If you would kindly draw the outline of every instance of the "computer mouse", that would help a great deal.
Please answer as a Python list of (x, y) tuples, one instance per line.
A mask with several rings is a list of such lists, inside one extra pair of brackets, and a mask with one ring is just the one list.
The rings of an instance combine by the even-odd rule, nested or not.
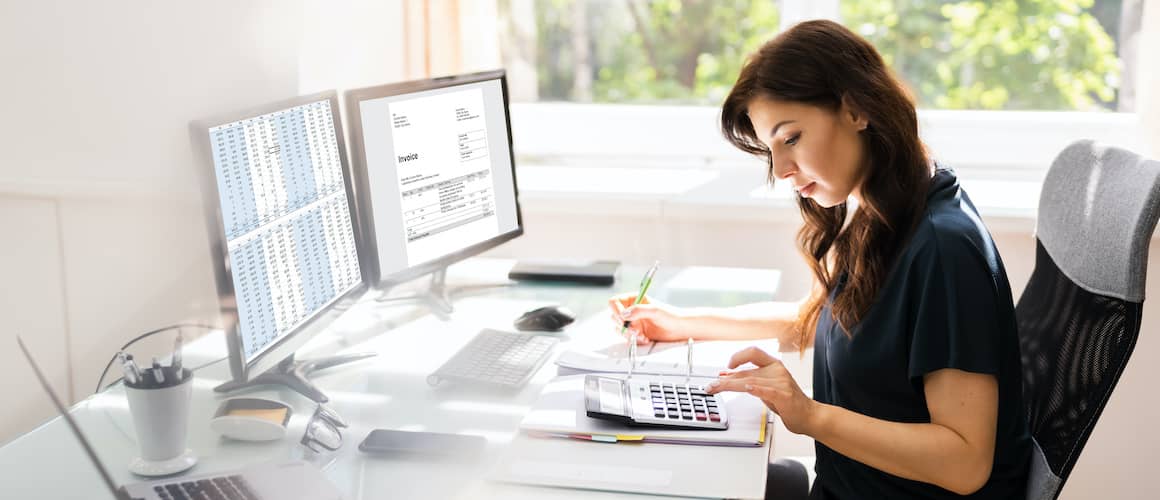
[(558, 331), (575, 320), (575, 314), (566, 308), (558, 306), (547, 306), (534, 309), (526, 312), (514, 321), (515, 328), (522, 331)]

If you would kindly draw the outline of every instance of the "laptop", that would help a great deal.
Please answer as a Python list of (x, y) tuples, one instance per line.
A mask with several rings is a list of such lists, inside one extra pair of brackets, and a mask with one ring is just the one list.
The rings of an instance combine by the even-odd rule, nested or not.
[(154, 481), (132, 484), (118, 487), (88, 441), (64, 406), (24, 344), (18, 335), (19, 345), (41, 384), (92, 462), (116, 500), (179, 500), (183, 499), (262, 500), (304, 499), (317, 500), (339, 500), (342, 496), (317, 468), (303, 461), (291, 461), (283, 463), (269, 463), (208, 475), (176, 477)]

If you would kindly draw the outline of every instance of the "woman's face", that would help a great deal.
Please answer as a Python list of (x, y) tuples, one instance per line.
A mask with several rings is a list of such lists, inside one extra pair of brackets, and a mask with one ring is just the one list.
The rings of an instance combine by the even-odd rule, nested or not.
[(863, 177), (865, 152), (860, 132), (866, 128), (867, 120), (860, 114), (844, 105), (837, 113), (812, 105), (759, 97), (749, 103), (748, 114), (757, 136), (770, 150), (775, 180), (790, 182), (801, 196), (810, 198), (823, 207), (833, 207), (846, 201), (849, 196), (860, 197), (859, 188)]

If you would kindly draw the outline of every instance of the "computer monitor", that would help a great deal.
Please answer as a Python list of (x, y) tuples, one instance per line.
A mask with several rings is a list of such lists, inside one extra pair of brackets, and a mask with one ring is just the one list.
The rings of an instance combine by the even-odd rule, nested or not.
[(419, 298), (429, 303), (438, 312), (451, 312), (452, 306), (445, 284), (446, 266), (494, 247), (523, 234), (523, 224), (517, 194), (505, 72), (499, 71), (444, 77), (352, 90), (345, 93), (355, 179), (360, 198), (360, 208), (366, 216), (363, 229), (371, 256), (368, 282), (386, 288), (434, 272), (429, 291), (403, 299)]
[(343, 145), (336, 92), (332, 91), (298, 98), (191, 124), (195, 152), (201, 157), (203, 188), (218, 291), (227, 335), (233, 380), (216, 389), (223, 392), (259, 384), (284, 384), (319, 402), (327, 397), (304, 378), (312, 371), (368, 356), (362, 354), (295, 362), (293, 353), (311, 337), (321, 331), (366, 288), (357, 247), (357, 220), (353, 190)]

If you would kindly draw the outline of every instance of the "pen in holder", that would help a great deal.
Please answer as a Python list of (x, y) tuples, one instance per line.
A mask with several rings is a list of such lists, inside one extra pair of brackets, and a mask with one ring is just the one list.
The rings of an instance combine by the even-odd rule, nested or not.
[[(125, 379), (125, 389), (138, 441), (140, 456), (131, 460), (129, 464), (130, 471), (140, 476), (159, 476), (175, 474), (196, 465), (197, 457), (186, 445), (193, 377), (191, 370), (180, 367), (180, 361), (170, 366), (162, 366), (155, 359), (153, 367), (139, 369), (135, 366), (126, 369), (127, 374), (134, 373)], [(128, 363), (132, 365), (132, 359), (128, 357)]]

